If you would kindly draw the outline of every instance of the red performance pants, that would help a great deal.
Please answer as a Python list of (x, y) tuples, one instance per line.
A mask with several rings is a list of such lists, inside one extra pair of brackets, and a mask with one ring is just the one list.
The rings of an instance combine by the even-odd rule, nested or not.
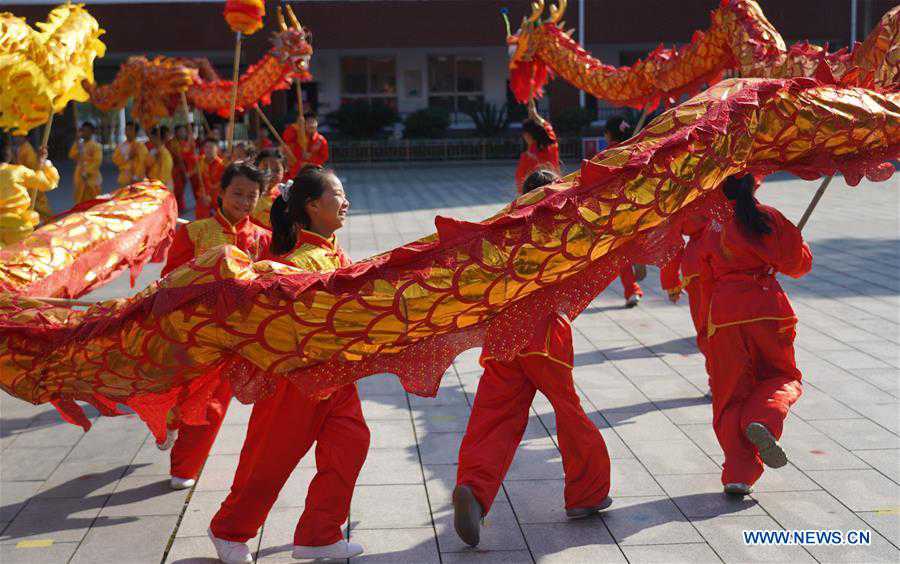
[(619, 277), (621, 281), (624, 291), (624, 296), (626, 300), (635, 295), (644, 296), (641, 288), (637, 282), (634, 274), (633, 265), (630, 263), (621, 269)]
[(232, 390), (230, 384), (226, 381), (218, 384), (209, 402), (206, 413), (207, 425), (193, 425), (181, 424), (178, 429), (178, 437), (170, 453), (170, 475), (182, 478), (196, 478), (204, 464), (222, 424), (232, 397)]
[(460, 449), (457, 484), (469, 486), (486, 514), (489, 510), (516, 452), (528, 422), (530, 406), (538, 389), (551, 401), (556, 415), (558, 442), (561, 453), (565, 478), (565, 507), (570, 508), (593, 507), (607, 497), (610, 487), (610, 460), (604, 441), (598, 429), (583, 411), (573, 383), (571, 366), (572, 350), (571, 330), (568, 323), (552, 325), (549, 343), (555, 357), (570, 361), (565, 363), (541, 352), (525, 352), (509, 362), (483, 359), (485, 371), (479, 382), (473, 408)]
[(707, 342), (707, 366), (710, 372), (713, 401), (713, 426), (725, 456), (722, 474), (722, 484), (737, 483), (754, 484), (763, 473), (763, 465), (756, 448), (745, 436), (745, 428), (752, 422), (763, 423), (776, 439), (781, 437), (784, 422), (790, 407), (802, 394), (801, 374), (795, 363), (793, 343), (796, 332), (793, 322), (757, 321), (717, 329)]
[(366, 459), (370, 438), (355, 386), (349, 385), (339, 389), (325, 400), (315, 400), (305, 395), (293, 384), (282, 379), (273, 395), (258, 402), (254, 405), (234, 481), (229, 494), (212, 520), (211, 531), (217, 538), (244, 543), (256, 535), (276, 500), (281, 489), (301, 459), (316, 441), (316, 460), (317, 472), (309, 487), (304, 510), (295, 529), (294, 545), (321, 546), (334, 543), (342, 539), (341, 526), (348, 518), (353, 491), (359, 473)]

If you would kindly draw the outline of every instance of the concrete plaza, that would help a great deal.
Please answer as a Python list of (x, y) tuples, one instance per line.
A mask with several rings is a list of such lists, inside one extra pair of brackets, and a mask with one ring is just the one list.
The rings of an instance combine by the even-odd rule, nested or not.
[[(780, 470), (767, 470), (752, 496), (740, 501), (724, 497), (719, 479), (721, 452), (713, 434), (703, 361), (694, 344), (694, 332), (685, 302), (675, 306), (663, 298), (653, 267), (644, 285), (646, 297), (638, 309), (626, 310), (616, 281), (575, 322), (576, 382), (584, 408), (602, 432), (611, 455), (614, 505), (597, 518), (565, 522), (562, 471), (552, 408), (538, 393), (526, 434), (483, 531), (481, 547), (467, 549), (453, 531), (450, 495), (454, 486), (457, 454), (480, 376), (477, 349), (461, 355), (446, 374), (436, 399), (408, 396), (392, 375), (366, 378), (358, 384), (373, 443), (356, 489), (346, 534), (368, 551), (354, 562), (414, 563), (503, 562), (897, 562), (900, 558), (900, 266), (899, 179), (890, 182), (849, 188), (837, 177), (805, 230), (815, 256), (812, 274), (784, 282), (800, 318), (797, 351), (806, 391), (788, 419), (783, 441), (792, 463)], [(215, 554), (205, 533), (210, 519), (228, 492), (252, 407), (234, 403), (195, 489), (173, 492), (168, 487), (168, 454), (157, 450), (147, 430), (135, 416), (96, 420), (89, 434), (63, 422), (50, 405), (36, 406), (0, 396), (0, 563), (106, 563), (213, 562)], [(339, 170), (353, 203), (349, 225), (338, 238), (357, 261), (431, 232), (436, 213), (473, 221), (488, 216), (512, 198), (513, 164), (351, 168)], [(294, 472), (260, 533), (250, 544), (259, 562), (289, 561), (292, 536), (315, 465), (311, 452)], [(742, 530), (785, 529), (871, 530), (870, 546), (746, 546)], [(760, 196), (796, 221), (819, 183), (779, 177), (766, 183)], [(88, 297), (96, 299), (128, 294), (127, 275)], [(65, 185), (52, 199), (63, 210), (72, 197)], [(139, 279), (142, 286), (158, 276), (159, 265), (150, 265)]]

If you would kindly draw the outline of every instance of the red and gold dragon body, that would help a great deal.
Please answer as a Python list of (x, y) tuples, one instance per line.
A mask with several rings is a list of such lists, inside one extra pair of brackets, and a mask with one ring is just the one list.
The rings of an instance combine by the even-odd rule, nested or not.
[(728, 71), (742, 77), (772, 78), (810, 77), (824, 64), (837, 79), (855, 72), (854, 83), (888, 89), (896, 89), (900, 80), (900, 6), (890, 10), (862, 44), (856, 45), (852, 52), (844, 49), (830, 54), (826, 48), (802, 42), (787, 48), (780, 34), (766, 18), (758, 4), (752, 0), (724, 0), (711, 14), (711, 26), (705, 31), (697, 31), (689, 43), (681, 48), (659, 47), (632, 66), (615, 67), (601, 62), (586, 51), (559, 24), (568, 3), (564, 0), (551, 6), (549, 18), (543, 19), (545, 0), (534, 0), (531, 14), (525, 18), (516, 34), (508, 36), (511, 58), (509, 65), (511, 88), (521, 103), (540, 95), (552, 72), (579, 89), (613, 105), (653, 109), (661, 102), (670, 104), (681, 95), (695, 93), (706, 85), (715, 83)]
[[(90, 93), (90, 101), (102, 111), (123, 108), (129, 99), (133, 100), (132, 115), (145, 127), (152, 127), (161, 119), (172, 115), (180, 106), (182, 92), (190, 105), (206, 112), (216, 113), (226, 118), (229, 114), (233, 82), (219, 78), (207, 60), (161, 57), (150, 59), (139, 56), (130, 58), (123, 64), (112, 83), (102, 86), (86, 86)], [(291, 22), (288, 26), (279, 12), (280, 31), (272, 35), (272, 46), (260, 61), (252, 65), (239, 77), (236, 102), (236, 110), (241, 111), (249, 109), (258, 104), (269, 104), (271, 94), (275, 91), (289, 88), (293, 80), (310, 81), (309, 61), (313, 51), (308, 39), (308, 34), (289, 8), (286, 12)]]
[(701, 210), (716, 215), (726, 208), (718, 185), (731, 174), (788, 171), (809, 179), (841, 172), (852, 186), (863, 177), (886, 181), (895, 170), (891, 161), (900, 155), (900, 94), (807, 78), (726, 80), (652, 120), (639, 135), (584, 162), (580, 172), (518, 199), (491, 218), (472, 224), (438, 216), (435, 234), (332, 273), (310, 273), (270, 261), (254, 262), (233, 246), (215, 248), (131, 298), (104, 302), (79, 312), (18, 296), (0, 296), (0, 387), (14, 396), (34, 403), (53, 402), (68, 420), (88, 424), (74, 400), (88, 401), (106, 414), (117, 413), (116, 404), (128, 404), (146, 421), (160, 442), (165, 435), (166, 415), (175, 405), (181, 421), (202, 420), (207, 392), (218, 378), (228, 378), (241, 401), (254, 401), (267, 395), (282, 377), (311, 394), (323, 393), (373, 373), (394, 372), (409, 392), (433, 396), (447, 366), (460, 351), (479, 346), (496, 358), (508, 358), (527, 343), (538, 321), (559, 311), (575, 318), (616, 275), (624, 262), (665, 263), (677, 236), (670, 230), (683, 216)]

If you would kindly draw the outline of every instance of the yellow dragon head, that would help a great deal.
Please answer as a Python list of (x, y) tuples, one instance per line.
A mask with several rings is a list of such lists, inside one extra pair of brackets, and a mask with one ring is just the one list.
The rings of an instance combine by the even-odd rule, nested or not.
[(290, 66), (300, 80), (306, 80), (310, 78), (309, 64), (313, 50), (310, 41), (311, 34), (300, 23), (290, 6), (286, 4), (285, 9), (290, 25), (286, 22), (284, 13), (279, 5), (277, 13), (279, 27), (281, 31), (273, 35), (272, 41), (273, 47), (272, 54), (284, 64)]

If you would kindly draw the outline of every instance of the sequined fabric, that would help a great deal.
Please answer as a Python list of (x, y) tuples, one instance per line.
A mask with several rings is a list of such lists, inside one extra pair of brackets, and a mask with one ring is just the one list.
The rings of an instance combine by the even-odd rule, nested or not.
[(524, 23), (517, 34), (507, 39), (514, 50), (510, 63), (510, 86), (521, 103), (541, 94), (551, 71), (577, 88), (613, 105), (655, 109), (659, 103), (672, 104), (682, 94), (696, 92), (720, 79), (724, 73), (735, 73), (743, 77), (772, 78), (813, 77), (820, 67), (838, 78), (852, 76), (855, 85), (897, 90), (900, 83), (900, 6), (890, 10), (873, 30), (864, 43), (851, 53), (845, 50), (829, 53), (825, 48), (803, 42), (787, 48), (779, 33), (766, 18), (758, 4), (752, 0), (725, 0), (711, 14), (711, 26), (705, 31), (697, 31), (689, 44), (681, 48), (666, 48), (661, 46), (631, 66), (614, 67), (595, 59), (554, 22)]
[(76, 206), (73, 211), (35, 230), (28, 238), (0, 250), (0, 292), (23, 296), (76, 298), (100, 286), (127, 269), (131, 270), (133, 279), (147, 261), (166, 248), (174, 232), (177, 216), (175, 197), (159, 182), (142, 182), (117, 190), (109, 200), (99, 199)]
[(218, 246), (130, 299), (104, 302), (82, 312), (54, 308), (20, 297), (0, 298), (0, 384), (9, 394), (33, 402), (72, 400), (116, 402), (134, 406), (158, 437), (164, 436), (164, 414), (192, 380), (221, 367), (241, 401), (254, 401), (270, 392), (278, 378), (287, 378), (311, 395), (325, 392), (370, 374), (394, 372), (409, 392), (433, 396), (445, 369), (460, 351), (481, 345), (489, 357), (510, 358), (531, 340), (535, 321), (557, 312), (574, 318), (614, 277), (624, 262), (665, 263), (681, 238), (667, 228), (686, 214), (721, 211), (723, 199), (717, 187), (729, 175), (745, 172), (762, 175), (784, 169), (808, 178), (839, 172), (853, 185), (863, 176), (886, 181), (900, 150), (900, 94), (887, 95), (861, 88), (827, 85), (813, 79), (769, 80), (727, 80), (653, 120), (638, 136), (583, 163), (580, 172), (518, 199), (491, 218), (472, 224), (438, 216), (436, 234), (328, 274), (305, 273), (286, 265), (265, 261), (255, 263), (234, 247)]

